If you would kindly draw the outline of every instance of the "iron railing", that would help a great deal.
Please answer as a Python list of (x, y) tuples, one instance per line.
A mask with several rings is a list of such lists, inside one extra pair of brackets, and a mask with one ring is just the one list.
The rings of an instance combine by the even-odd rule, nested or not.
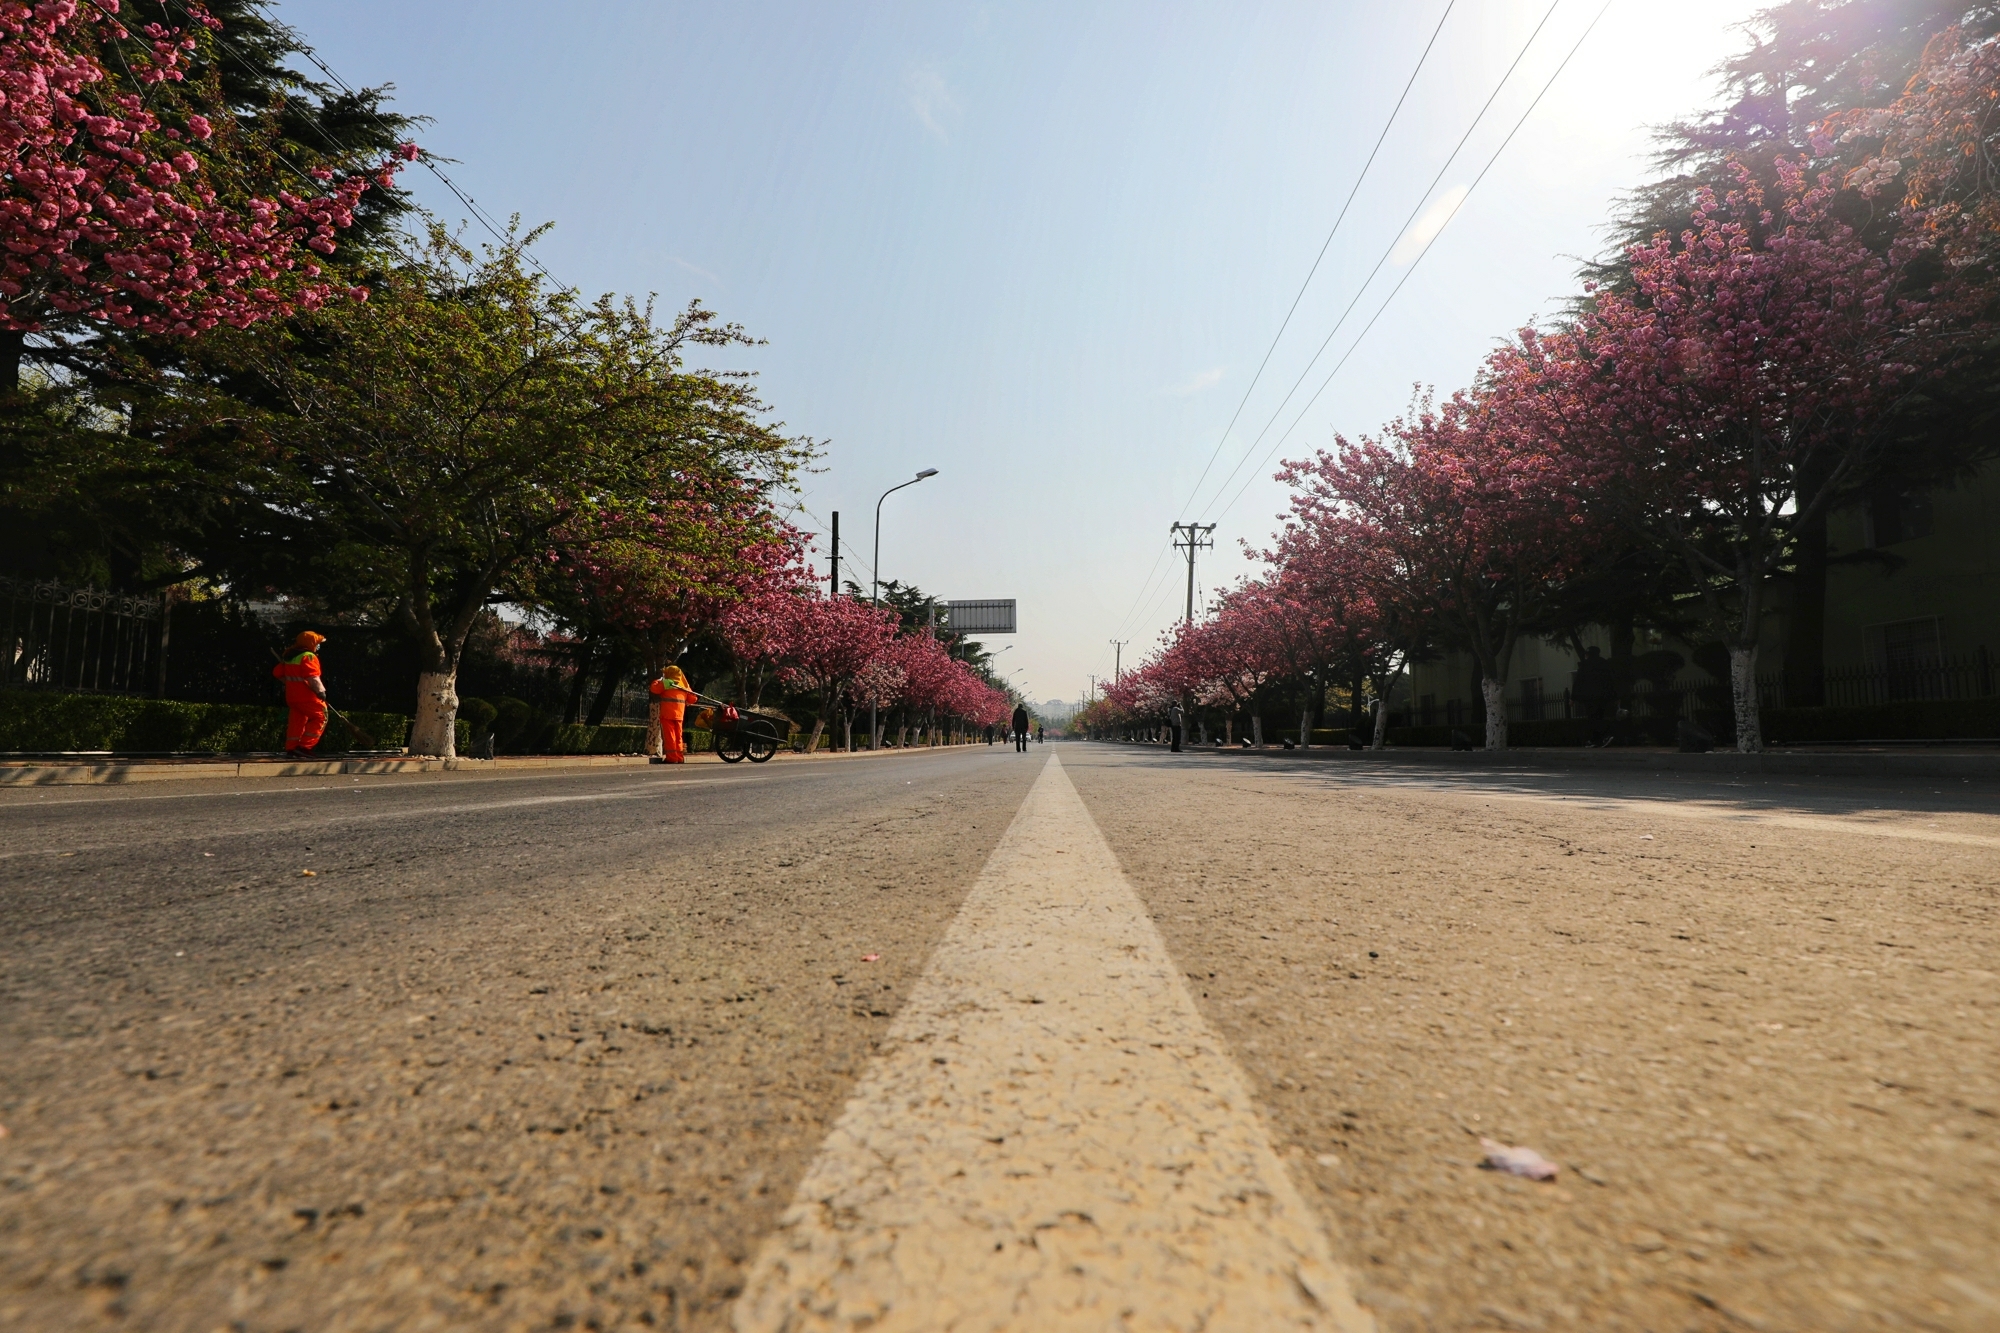
[(0, 687), (60, 690), (89, 693), (150, 693), (157, 687), (164, 646), (162, 631), (163, 601), (160, 597), (131, 596), (55, 583), (0, 577)]

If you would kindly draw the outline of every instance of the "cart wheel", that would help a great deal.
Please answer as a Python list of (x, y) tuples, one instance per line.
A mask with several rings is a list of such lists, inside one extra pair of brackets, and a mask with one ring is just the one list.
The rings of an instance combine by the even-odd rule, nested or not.
[(757, 724), (743, 738), (748, 758), (754, 763), (763, 763), (769, 761), (777, 751), (779, 742), (774, 729), (765, 724)]
[(715, 736), (715, 749), (724, 762), (733, 764), (741, 761), (746, 756), (746, 748), (740, 735), (727, 734)]

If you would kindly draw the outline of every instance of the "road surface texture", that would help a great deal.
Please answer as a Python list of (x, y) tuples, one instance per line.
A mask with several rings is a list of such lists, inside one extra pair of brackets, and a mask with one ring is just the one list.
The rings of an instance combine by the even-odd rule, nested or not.
[[(501, 777), (452, 774), (0, 792), (0, 1328), (177, 1330), (1129, 1328), (1524, 1329), (2000, 1329), (2000, 804), (1991, 788), (1877, 790), (1862, 782), (1433, 770), (1071, 744), (772, 764)], [(1479, 1169), (1482, 1136), (1535, 1148), (1561, 1168), (1551, 1184)]]

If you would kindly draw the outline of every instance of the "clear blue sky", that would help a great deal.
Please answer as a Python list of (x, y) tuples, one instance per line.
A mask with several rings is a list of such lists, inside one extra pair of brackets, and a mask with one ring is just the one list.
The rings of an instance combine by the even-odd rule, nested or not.
[[(802, 497), (809, 528), (840, 510), (848, 566), (865, 579), (876, 496), (925, 466), (941, 472), (885, 506), (881, 571), (947, 597), (1018, 597), (1022, 631), (1002, 663), (1035, 700), (1079, 698), (1123, 637), (1128, 666), (1180, 612), (1185, 579), (1160, 558), (1175, 518), (1219, 523), (1199, 581), (1210, 594), (1250, 569), (1240, 543), (1265, 543), (1285, 502), (1265, 454), (1294, 458), (1376, 425), (1405, 406), (1415, 383), (1460, 387), (1493, 342), (1571, 294), (1576, 257), (1599, 252), (1610, 203), (1647, 173), (1648, 127), (1710, 102), (1709, 67), (1738, 46), (1752, 0), (1616, 0), (1483, 181), (1453, 214), (1452, 193), (1470, 185), (1603, 4), (1562, 0), (1436, 190), (1427, 187), (1544, 14), (1549, 0), (1460, 0), (1237, 427), (1226, 428), (1446, 3), (687, 4), (626, 0), (555, 6), (501, 1), (290, 0), (275, 7), (349, 82), (394, 83), (400, 109), (434, 118), (420, 140), (487, 211), (557, 224), (535, 253), (564, 283), (708, 304), (769, 343), (731, 363), (755, 368), (780, 419), (828, 446)], [(1394, 250), (1299, 396), (1254, 442), (1378, 259)], [(1409, 279), (1310, 410), (1299, 409), (1397, 282)], [(409, 174), (422, 200), (451, 220), (465, 212), (422, 172)], [(1410, 258), (1449, 215), (1414, 272)]]

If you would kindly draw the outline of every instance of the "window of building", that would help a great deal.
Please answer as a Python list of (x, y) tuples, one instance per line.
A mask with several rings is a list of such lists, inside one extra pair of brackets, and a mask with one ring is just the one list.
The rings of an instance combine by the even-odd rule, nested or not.
[(1930, 535), (1932, 528), (1932, 509), (1929, 496), (1922, 492), (1883, 492), (1872, 496), (1863, 507), (1863, 544), (1872, 550)]
[(1881, 673), (1884, 692), (1889, 700), (1943, 698), (1943, 658), (1941, 625), (1935, 616), (1871, 626), (1866, 630), (1870, 660)]

